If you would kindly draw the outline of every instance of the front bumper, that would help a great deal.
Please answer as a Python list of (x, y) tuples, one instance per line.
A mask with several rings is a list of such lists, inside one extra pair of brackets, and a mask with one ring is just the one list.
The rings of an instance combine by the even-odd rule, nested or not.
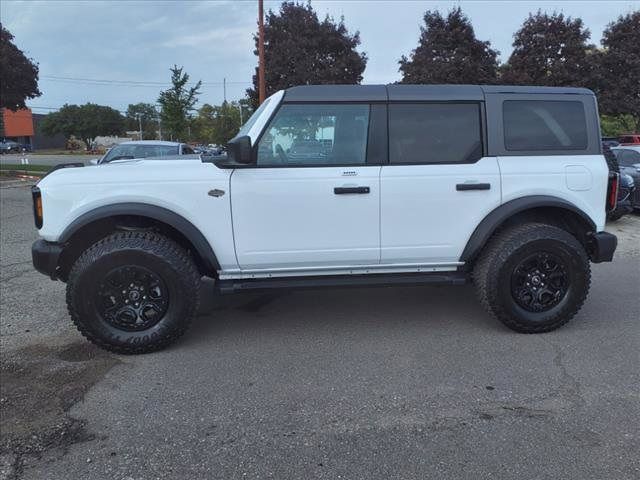
[(40, 239), (33, 243), (32, 248), (32, 260), (35, 270), (48, 276), (54, 281), (57, 277), (57, 272), (58, 262), (63, 249), (62, 245), (52, 242), (50, 242)]
[(617, 246), (617, 237), (614, 235), (607, 232), (599, 232), (594, 234), (590, 238), (590, 258), (593, 263), (609, 262), (612, 261), (615, 250)]

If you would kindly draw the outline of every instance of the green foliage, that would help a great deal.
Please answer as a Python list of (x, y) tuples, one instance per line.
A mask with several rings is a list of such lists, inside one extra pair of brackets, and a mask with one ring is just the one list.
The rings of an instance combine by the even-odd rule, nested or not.
[(202, 82), (198, 81), (193, 87), (187, 87), (189, 80), (189, 75), (183, 72), (183, 68), (175, 65), (170, 70), (172, 75), (171, 76), (172, 87), (160, 93), (158, 101), (161, 107), (161, 112), (162, 128), (169, 136), (175, 140), (187, 140), (189, 125), (189, 116), (196, 104)]
[(581, 18), (574, 19), (554, 12), (550, 15), (539, 10), (535, 15), (530, 14), (521, 27), (514, 35), (513, 51), (506, 65), (502, 66), (501, 83), (511, 84), (559, 86), (584, 86), (590, 74), (590, 63), (587, 55), (595, 48), (587, 43), (591, 33), (584, 27)]
[(640, 131), (640, 117), (634, 116), (630, 114), (608, 115), (601, 114), (600, 118), (601, 126), (601, 131), (603, 136), (619, 136), (623, 134), (636, 131)]
[(213, 143), (219, 145), (224, 145), (232, 138), (236, 135), (241, 126), (240, 117), (240, 108), (242, 108), (242, 120), (246, 122), (252, 112), (247, 100), (244, 99), (239, 102), (225, 102), (219, 106), (213, 106), (205, 103), (198, 111), (197, 115), (193, 120), (193, 132), (195, 137), (202, 143)]
[(126, 129), (132, 131), (138, 131), (140, 127), (139, 116), (142, 124), (143, 139), (147, 140), (156, 139), (157, 137), (158, 123), (158, 114), (153, 104), (147, 103), (139, 103), (135, 104), (130, 104), (127, 109), (126, 116)]
[(96, 136), (123, 135), (125, 128), (125, 119), (118, 111), (110, 107), (88, 103), (80, 106), (65, 104), (59, 111), (48, 114), (44, 119), (41, 125), (42, 132), (48, 135), (54, 135), (60, 133), (69, 139), (72, 135), (83, 140), (88, 146)]
[[(360, 43), (359, 33), (349, 34), (342, 18), (337, 24), (329, 15), (321, 22), (311, 6), (287, 1), (281, 4), (278, 14), (270, 11), (266, 14), (264, 31), (265, 39), (265, 80), (267, 97), (279, 90), (293, 86), (309, 84), (357, 84), (361, 82), (367, 59), (366, 54), (357, 52), (356, 48)], [(258, 103), (258, 82), (257, 71), (253, 77), (254, 88), (246, 90), (254, 109)], [(257, 56), (257, 43), (258, 39), (256, 34), (255, 39)]]
[(455, 84), (488, 84), (497, 82), (498, 56), (499, 52), (490, 48), (490, 42), (477, 39), (470, 21), (462, 12), (461, 7), (455, 7), (445, 19), (438, 11), (427, 11), (424, 16), (425, 27), (421, 27), (421, 34), (418, 45), (412, 52), (409, 58), (403, 55), (399, 62), (399, 69), (403, 76), (401, 83), (422, 84), (450, 83)]
[(31, 59), (27, 58), (24, 54), (12, 41), (14, 37), (8, 30), (3, 27), (0, 22), (0, 108), (7, 108), (13, 111), (26, 107), (25, 101), (42, 95), (38, 88), (38, 65)]
[(602, 43), (603, 49), (594, 54), (592, 60), (593, 65), (592, 86), (598, 96), (600, 109), (602, 113), (627, 119), (627, 127), (624, 132), (640, 131), (640, 11), (636, 11), (620, 17), (614, 22), (610, 23), (603, 33)]

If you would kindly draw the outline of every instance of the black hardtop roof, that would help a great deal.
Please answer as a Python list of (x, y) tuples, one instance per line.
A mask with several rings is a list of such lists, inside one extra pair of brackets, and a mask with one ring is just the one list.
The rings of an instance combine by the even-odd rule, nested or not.
[(388, 85), (307, 85), (291, 87), (285, 90), (283, 102), (361, 102), (369, 101), (374, 102), (397, 101), (475, 101), (484, 100), (487, 94), (513, 93), (518, 94), (553, 94), (594, 95), (592, 91), (584, 88), (562, 87), (528, 86), (488, 85), (424, 85), (402, 84), (390, 84)]

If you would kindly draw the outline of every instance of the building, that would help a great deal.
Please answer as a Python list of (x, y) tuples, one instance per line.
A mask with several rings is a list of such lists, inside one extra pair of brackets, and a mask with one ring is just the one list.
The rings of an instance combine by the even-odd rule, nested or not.
[(8, 109), (2, 109), (2, 127), (0, 133), (0, 137), (5, 140), (11, 140), (21, 144), (31, 146), (32, 144), (32, 138), (34, 134), (34, 130), (32, 114), (30, 109), (21, 109), (14, 112)]
[(0, 115), (0, 140), (11, 140), (26, 146), (31, 150), (48, 148), (57, 149), (64, 149), (66, 145), (66, 139), (61, 133), (53, 136), (44, 135), (41, 131), (40, 124), (47, 115), (39, 114), (33, 114), (30, 109), (21, 109), (14, 112), (8, 109), (2, 109), (2, 115)]

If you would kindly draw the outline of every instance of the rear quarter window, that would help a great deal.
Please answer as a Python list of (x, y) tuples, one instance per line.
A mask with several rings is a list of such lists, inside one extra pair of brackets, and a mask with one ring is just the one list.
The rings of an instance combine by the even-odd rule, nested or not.
[(588, 143), (587, 126), (585, 112), (582, 102), (578, 101), (510, 100), (503, 102), (504, 145), (506, 150), (513, 151), (577, 150), (586, 150)]

